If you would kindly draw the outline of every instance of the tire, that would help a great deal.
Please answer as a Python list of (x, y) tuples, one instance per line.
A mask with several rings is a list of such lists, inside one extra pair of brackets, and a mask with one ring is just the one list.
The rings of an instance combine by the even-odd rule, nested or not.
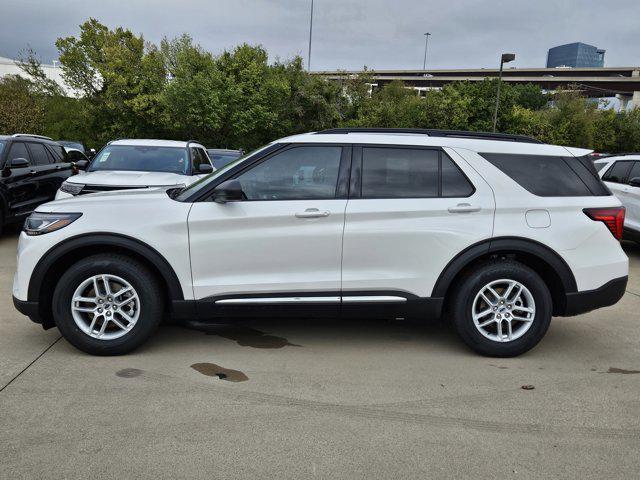
[[(120, 355), (128, 353), (141, 345), (155, 332), (163, 316), (163, 293), (157, 278), (142, 264), (126, 256), (114, 254), (99, 254), (81, 260), (68, 269), (62, 276), (55, 289), (53, 299), (53, 312), (55, 323), (67, 341), (84, 352), (95, 355)], [(72, 298), (93, 299), (90, 301), (72, 302)], [(114, 295), (109, 296), (104, 285), (109, 286)], [(108, 319), (102, 333), (99, 332), (106, 319)], [(126, 291), (127, 283), (131, 290)], [(96, 287), (99, 292), (96, 296)]]
[[(511, 357), (523, 354), (538, 344), (548, 329), (552, 314), (552, 300), (547, 285), (535, 271), (517, 261), (493, 260), (479, 265), (454, 286), (451, 308), (452, 319), (458, 334), (469, 347), (481, 355), (496, 357)], [(506, 293), (510, 294), (501, 305), (500, 300)], [(495, 297), (488, 292), (492, 290), (499, 295)], [(478, 318), (474, 321), (474, 312)], [(517, 291), (521, 294), (516, 298)]]

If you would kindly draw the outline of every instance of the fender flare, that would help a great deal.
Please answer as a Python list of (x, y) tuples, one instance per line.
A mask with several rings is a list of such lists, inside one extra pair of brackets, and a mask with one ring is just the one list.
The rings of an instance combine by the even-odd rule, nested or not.
[(95, 246), (103, 246), (118, 247), (132, 252), (143, 257), (153, 265), (161, 275), (167, 286), (171, 300), (184, 300), (182, 287), (175, 272), (169, 263), (157, 250), (143, 242), (128, 236), (110, 233), (92, 233), (72, 237), (54, 246), (43, 255), (33, 270), (28, 287), (28, 301), (39, 301), (44, 279), (50, 270), (60, 258), (79, 248)]
[(507, 251), (517, 253), (523, 253), (534, 256), (543, 261), (553, 269), (560, 279), (564, 288), (565, 294), (577, 292), (577, 284), (571, 269), (557, 252), (543, 244), (534, 240), (518, 237), (499, 237), (481, 241), (472, 245), (460, 253), (449, 262), (438, 278), (434, 287), (432, 297), (444, 297), (455, 277), (468, 265), (484, 255)]

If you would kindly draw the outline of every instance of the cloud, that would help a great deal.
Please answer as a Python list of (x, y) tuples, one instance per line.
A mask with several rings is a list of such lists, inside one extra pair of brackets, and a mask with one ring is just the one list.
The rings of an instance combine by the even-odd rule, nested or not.
[[(521, 67), (544, 66), (547, 49), (560, 44), (581, 41), (607, 50), (605, 61), (608, 66), (640, 65), (638, 46), (640, 42), (640, 3), (635, 0), (618, 0), (607, 2), (592, 0), (573, 1), (541, 0), (536, 1), (458, 0), (315, 0), (312, 67), (317, 70), (356, 69), (366, 65), (375, 69), (421, 68), (424, 50), (424, 32), (430, 32), (428, 64), (430, 68), (468, 68), (495, 67), (502, 51), (516, 52), (517, 60), (511, 65)], [(54, 43), (57, 37), (77, 34), (79, 25), (91, 16), (111, 27), (124, 26), (156, 43), (164, 36), (173, 37), (186, 32), (205, 48), (215, 53), (243, 42), (265, 45), (272, 57), (289, 58), (297, 54), (307, 56), (310, 0), (125, 0), (8, 0), (3, 7), (3, 27), (0, 31), (0, 55), (14, 57), (27, 46), (34, 48), (44, 62), (49, 63), (58, 56)]]

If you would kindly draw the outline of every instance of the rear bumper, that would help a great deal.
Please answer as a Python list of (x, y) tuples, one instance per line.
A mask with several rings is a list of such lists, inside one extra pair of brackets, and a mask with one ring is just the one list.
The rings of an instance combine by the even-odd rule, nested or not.
[(628, 280), (628, 276), (624, 276), (610, 281), (597, 289), (566, 294), (566, 306), (565, 310), (561, 316), (572, 316), (584, 313), (600, 308), (613, 305), (621, 299), (625, 292)]

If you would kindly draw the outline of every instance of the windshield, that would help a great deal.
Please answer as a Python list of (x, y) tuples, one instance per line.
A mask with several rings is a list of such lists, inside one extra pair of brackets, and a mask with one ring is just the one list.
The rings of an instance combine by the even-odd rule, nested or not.
[(186, 148), (176, 147), (137, 146), (123, 145), (108, 145), (100, 151), (89, 167), (87, 171), (101, 171), (106, 170), (164, 172), (183, 174), (188, 174), (188, 152)]
[(277, 144), (271, 143), (251, 152), (232, 161), (221, 168), (206, 176), (182, 190), (180, 193), (175, 199), (179, 201), (185, 201), (187, 197), (191, 196), (207, 186), (207, 185), (226, 172), (237, 165), (249, 159), (255, 155)]
[(67, 149), (75, 149), (84, 152), (85, 150), (84, 146), (80, 143), (67, 141), (61, 141), (57, 143), (59, 143), (65, 147)]

